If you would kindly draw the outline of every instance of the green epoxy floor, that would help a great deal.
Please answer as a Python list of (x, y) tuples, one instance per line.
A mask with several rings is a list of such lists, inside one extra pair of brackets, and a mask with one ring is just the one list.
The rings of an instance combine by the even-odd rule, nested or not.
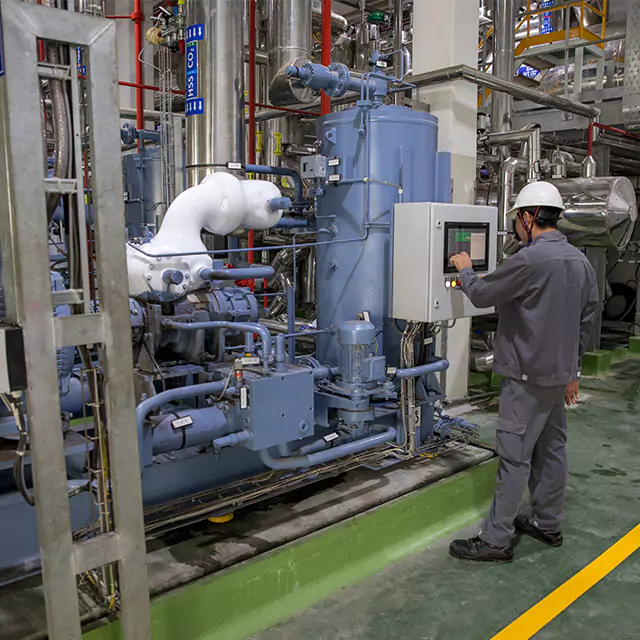
[[(289, 621), (254, 637), (258, 640), (366, 640), (396, 638), (410, 640), (487, 640), (549, 593), (570, 578), (640, 522), (640, 360), (629, 360), (616, 366), (612, 375), (603, 380), (584, 380), (581, 388), (586, 401), (569, 412), (569, 440), (570, 474), (564, 547), (552, 549), (530, 539), (523, 539), (516, 551), (516, 561), (509, 565), (478, 565), (449, 557), (447, 540), (353, 587), (347, 588)], [(538, 639), (640, 639), (640, 550), (623, 563), (534, 636)], [(493, 417), (491, 411), (471, 413), (471, 419), (482, 425), (482, 439), (492, 441)], [(464, 537), (475, 535), (479, 526), (459, 532)]]

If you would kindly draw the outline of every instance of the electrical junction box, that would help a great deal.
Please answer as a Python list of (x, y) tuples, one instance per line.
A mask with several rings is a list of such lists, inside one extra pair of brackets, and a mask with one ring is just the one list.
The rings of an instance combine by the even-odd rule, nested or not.
[(302, 178), (309, 179), (319, 178), (324, 180), (327, 176), (327, 157), (320, 155), (313, 155), (311, 156), (304, 156), (300, 161), (300, 173)]
[(431, 323), (491, 313), (494, 308), (480, 309), (473, 305), (462, 291), (457, 270), (448, 263), (451, 256), (464, 251), (470, 255), (474, 270), (481, 276), (495, 270), (497, 253), (497, 209), (492, 207), (437, 203), (399, 203), (395, 205), (393, 246), (394, 256), (393, 285), (393, 305), (392, 314), (394, 318)]
[(315, 384), (312, 369), (289, 365), (287, 371), (263, 377), (255, 374), (249, 374), (245, 377), (248, 393), (248, 407), (241, 411), (241, 422), (252, 432), (252, 439), (246, 446), (250, 449), (256, 451), (305, 438), (314, 434), (314, 404)]
[(11, 326), (0, 326), (0, 393), (9, 393), (27, 389), (26, 364), (22, 328)]

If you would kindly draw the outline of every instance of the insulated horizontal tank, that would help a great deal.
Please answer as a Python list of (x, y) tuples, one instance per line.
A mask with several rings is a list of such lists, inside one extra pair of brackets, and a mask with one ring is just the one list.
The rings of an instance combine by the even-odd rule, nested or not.
[(558, 226), (573, 245), (583, 247), (602, 247), (623, 249), (631, 239), (637, 217), (637, 202), (634, 187), (627, 177), (592, 177), (560, 180), (553, 181), (559, 190), (563, 198), (565, 209)]

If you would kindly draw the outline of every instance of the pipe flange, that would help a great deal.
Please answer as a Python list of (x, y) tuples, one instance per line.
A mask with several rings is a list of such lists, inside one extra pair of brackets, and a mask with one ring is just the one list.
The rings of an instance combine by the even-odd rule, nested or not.
[(297, 79), (298, 81), (306, 87), (309, 87), (313, 82), (315, 76), (314, 67), (314, 63), (308, 60), (306, 60), (300, 64), (300, 60), (298, 60), (294, 63), (296, 66), (300, 66), (307, 71), (308, 75), (304, 78)]
[(342, 63), (334, 62), (328, 66), (329, 71), (335, 74), (336, 81), (332, 85), (327, 91), (331, 97), (337, 98), (343, 96), (347, 91), (348, 84), (351, 78), (350, 72), (347, 66)]
[(295, 105), (299, 103), (306, 104), (312, 103), (318, 96), (319, 92), (307, 86), (308, 82), (308, 78), (304, 80), (298, 78), (292, 79), (287, 74), (287, 70), (290, 65), (308, 70), (312, 75), (312, 69), (309, 68), (310, 62), (307, 58), (298, 58), (287, 65), (284, 65), (276, 74), (272, 80), (269, 87), (269, 98), (272, 105), (279, 106)]

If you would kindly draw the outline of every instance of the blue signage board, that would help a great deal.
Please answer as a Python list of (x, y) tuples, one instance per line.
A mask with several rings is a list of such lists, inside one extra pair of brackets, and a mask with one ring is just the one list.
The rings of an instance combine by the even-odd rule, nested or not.
[(198, 41), (203, 40), (205, 31), (203, 24), (195, 24), (186, 28), (186, 49), (185, 53), (186, 63), (186, 93), (185, 114), (187, 117), (204, 113), (204, 102), (203, 98), (199, 97), (198, 68)]
[(204, 98), (195, 98), (186, 100), (185, 105), (185, 113), (186, 117), (198, 114), (204, 114)]
[(185, 39), (187, 43), (205, 39), (204, 38), (204, 25), (200, 23), (187, 27), (185, 35)]
[(540, 72), (539, 69), (526, 64), (522, 64), (517, 71), (517, 75), (532, 79), (536, 78)]

